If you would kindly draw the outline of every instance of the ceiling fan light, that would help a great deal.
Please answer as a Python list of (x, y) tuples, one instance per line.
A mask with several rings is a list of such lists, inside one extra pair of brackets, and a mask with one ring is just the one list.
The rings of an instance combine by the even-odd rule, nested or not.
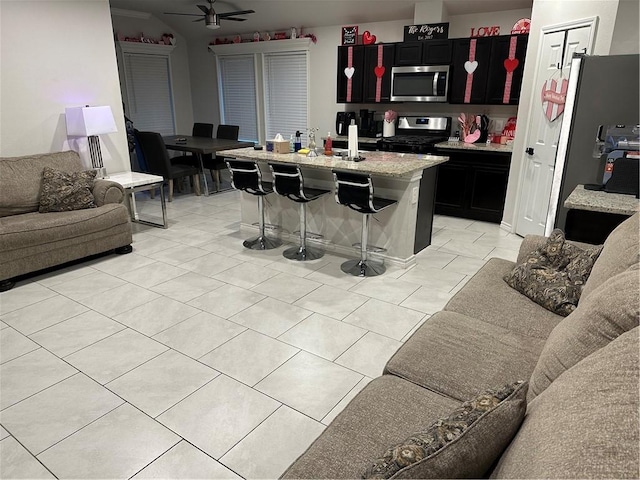
[(205, 22), (206, 28), (211, 29), (216, 29), (220, 28), (219, 18), (217, 14), (214, 13), (213, 14), (211, 10), (205, 17)]

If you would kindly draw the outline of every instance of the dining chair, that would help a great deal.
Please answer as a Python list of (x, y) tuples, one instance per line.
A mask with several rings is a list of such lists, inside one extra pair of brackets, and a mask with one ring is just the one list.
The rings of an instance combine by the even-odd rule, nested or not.
[[(216, 186), (216, 191), (220, 191), (220, 172), (227, 167), (223, 157), (215, 156), (205, 162), (203, 158), (203, 164), (204, 168), (208, 168)], [(224, 125), (222, 124), (217, 127), (216, 138), (221, 139), (238, 140), (239, 132), (239, 126), (235, 125)]]
[(162, 176), (166, 183), (168, 180), (169, 193), (168, 200), (170, 203), (173, 199), (173, 194), (174, 180), (186, 177), (192, 177), (194, 190), (196, 195), (200, 195), (199, 168), (186, 165), (172, 165), (170, 161), (169, 155), (161, 135), (156, 132), (136, 132), (136, 140), (140, 146), (147, 165), (148, 173)]

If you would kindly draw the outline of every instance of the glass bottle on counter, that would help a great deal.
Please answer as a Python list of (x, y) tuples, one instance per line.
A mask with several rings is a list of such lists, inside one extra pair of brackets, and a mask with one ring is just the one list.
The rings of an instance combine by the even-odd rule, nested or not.
[(324, 145), (324, 155), (327, 156), (333, 156), (332, 145), (332, 139), (329, 131), (328, 134), (325, 140)]
[(293, 135), (290, 135), (290, 139), (289, 143), (290, 147), (289, 149), (290, 153), (294, 153), (296, 151), (295, 149), (295, 145), (293, 137)]

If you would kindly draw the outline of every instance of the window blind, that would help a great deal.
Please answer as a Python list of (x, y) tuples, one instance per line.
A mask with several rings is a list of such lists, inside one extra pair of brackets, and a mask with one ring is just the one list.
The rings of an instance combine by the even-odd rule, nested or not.
[(287, 140), (298, 130), (303, 133), (303, 143), (306, 144), (307, 112), (308, 99), (307, 86), (307, 52), (289, 52), (285, 53), (264, 54), (265, 115), (266, 139), (272, 139), (278, 132)]
[(167, 57), (154, 55), (134, 54), (124, 54), (125, 74), (128, 102), (128, 115), (133, 122), (135, 128), (141, 131), (150, 131), (157, 132), (163, 135), (175, 135), (175, 127), (172, 92), (169, 69), (169, 61)]
[(239, 139), (245, 141), (258, 142), (257, 110), (256, 105), (256, 81), (253, 55), (246, 56), (220, 57), (219, 62), (221, 85), (221, 102), (222, 124), (239, 125)]

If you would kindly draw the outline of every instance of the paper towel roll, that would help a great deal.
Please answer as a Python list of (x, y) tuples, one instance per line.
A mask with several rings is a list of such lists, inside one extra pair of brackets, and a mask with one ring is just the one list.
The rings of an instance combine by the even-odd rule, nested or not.
[(348, 132), (348, 158), (354, 158), (358, 157), (358, 130), (357, 125), (349, 125)]

